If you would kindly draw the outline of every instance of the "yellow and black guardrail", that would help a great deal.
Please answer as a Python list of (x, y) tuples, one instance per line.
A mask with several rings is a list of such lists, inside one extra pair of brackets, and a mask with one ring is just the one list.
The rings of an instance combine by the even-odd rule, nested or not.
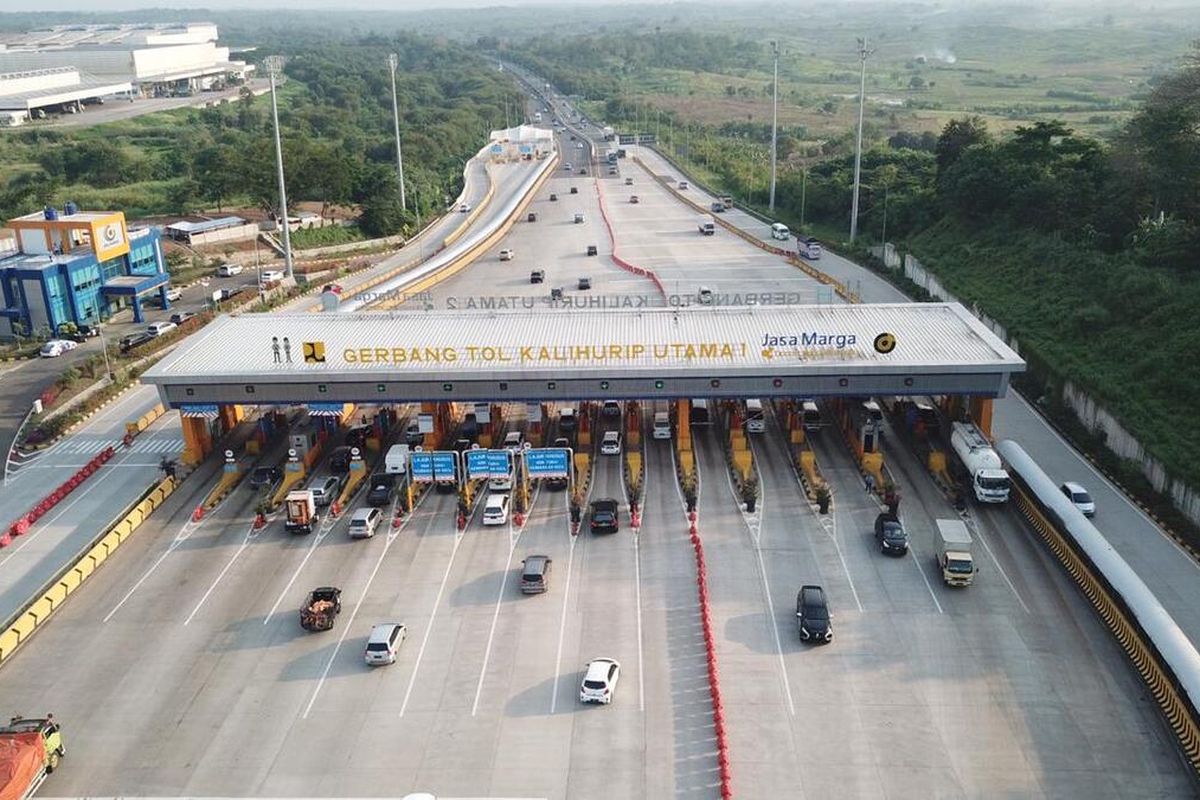
[(44, 625), (75, 591), (79, 589), (107, 558), (111, 556), (172, 493), (177, 485), (175, 479), (167, 478), (151, 487), (104, 529), (103, 533), (91, 542), (72, 563), (39, 589), (27, 606), (8, 621), (0, 635), (0, 665), (7, 661), (40, 627)]
[(495, 195), (496, 185), (485, 165), (485, 173), (488, 179), (488, 187), (484, 196), (476, 206), (452, 232), (443, 240), (442, 247), (444, 249), (450, 246), (462, 236), (479, 217), (488, 206)]
[(1146, 639), (1139, 627), (1132, 622), (1123, 607), (1112, 595), (1108, 588), (1066, 538), (1042, 512), (1039, 506), (1020, 485), (1014, 482), (1011, 494), (1019, 510), (1088, 599), (1124, 651), (1145, 683), (1176, 736), (1185, 756), (1196, 772), (1200, 774), (1200, 722), (1154, 648)]

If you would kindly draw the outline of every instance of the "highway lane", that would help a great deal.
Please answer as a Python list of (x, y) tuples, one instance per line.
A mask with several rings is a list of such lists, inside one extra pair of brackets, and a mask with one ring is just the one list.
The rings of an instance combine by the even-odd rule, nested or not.
[[(1006, 397), (997, 399), (994, 405), (993, 432), (996, 438), (1014, 438), (1056, 481), (1075, 480), (1087, 487), (1097, 504), (1097, 514), (1092, 521), (1113, 546), (1149, 585), (1193, 643), (1200, 645), (1200, 564), (1184, 551), (1135, 505), (1064, 441), (1046, 421), (1018, 394), (1010, 391)], [(870, 271), (826, 250), (815, 266), (854, 287), (866, 302), (909, 302), (900, 291)], [(765, 225), (741, 212), (735, 212), (725, 217), (749, 231), (767, 236)], [(642, 147), (642, 159), (660, 169), (671, 169), (661, 158)]]

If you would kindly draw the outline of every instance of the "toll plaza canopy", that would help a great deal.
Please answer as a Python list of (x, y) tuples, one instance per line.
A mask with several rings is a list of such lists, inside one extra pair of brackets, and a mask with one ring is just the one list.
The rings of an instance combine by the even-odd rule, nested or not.
[(958, 303), (861, 305), (694, 307), (685, 309), (593, 310), (547, 306), (532, 311), (254, 314), (219, 318), (192, 336), (143, 375), (141, 381), (157, 385), (165, 404), (296, 404), (318, 402), (480, 401), (789, 396), (952, 395), (1003, 396), (1010, 374), (1025, 370), (1022, 359)]

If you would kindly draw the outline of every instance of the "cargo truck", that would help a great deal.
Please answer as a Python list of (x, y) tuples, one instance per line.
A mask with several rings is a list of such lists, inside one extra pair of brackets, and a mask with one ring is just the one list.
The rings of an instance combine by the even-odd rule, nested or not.
[(955, 421), (952, 425), (951, 441), (952, 447), (964, 471), (969, 478), (976, 501), (983, 503), (1002, 503), (1008, 501), (1010, 489), (1010, 478), (1003, 468), (1001, 460), (982, 431), (974, 424)]
[(698, 222), (698, 229), (701, 234), (706, 236), (715, 235), (715, 224), (712, 218), (704, 218)]
[(948, 586), (970, 586), (978, 569), (974, 563), (971, 548), (973, 542), (964, 521), (956, 519), (936, 519), (940, 540), (937, 558), (944, 584)]
[(9, 724), (0, 729), (0, 778), (3, 782), (0, 795), (3, 800), (24, 800), (34, 795), (48, 775), (56, 769), (65, 752), (60, 729), (51, 714), (44, 718), (31, 718), (13, 717)]
[(311, 533), (318, 520), (317, 508), (314, 493), (311, 489), (289, 491), (285, 499), (286, 513), (285, 530), (290, 533), (306, 534)]

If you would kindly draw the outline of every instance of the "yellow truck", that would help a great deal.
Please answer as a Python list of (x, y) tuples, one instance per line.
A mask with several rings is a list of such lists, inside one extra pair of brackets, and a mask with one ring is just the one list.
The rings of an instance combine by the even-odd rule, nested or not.
[(971, 552), (972, 540), (965, 523), (959, 519), (938, 519), (936, 522), (939, 534), (940, 542), (937, 558), (944, 584), (948, 586), (970, 586), (978, 570)]

